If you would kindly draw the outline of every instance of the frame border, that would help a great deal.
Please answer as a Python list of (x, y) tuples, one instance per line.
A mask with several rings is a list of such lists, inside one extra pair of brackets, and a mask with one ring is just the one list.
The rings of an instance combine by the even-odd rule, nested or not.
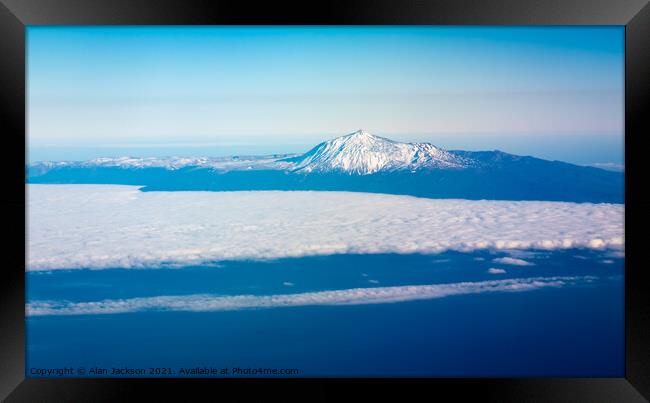
[[(139, 391), (164, 400), (184, 400), (186, 392), (201, 393), (235, 393), (239, 397), (268, 397), (281, 391), (284, 399), (302, 399), (396, 397), (448, 394), (456, 399), (477, 398), (487, 401), (567, 401), (616, 401), (643, 402), (650, 397), (650, 307), (644, 295), (650, 293), (648, 277), (642, 265), (644, 241), (635, 235), (626, 237), (625, 311), (626, 369), (624, 378), (462, 379), (427, 378), (419, 379), (295, 379), (25, 379), (24, 273), (25, 253), (25, 189), (24, 184), (26, 123), (25, 116), (25, 28), (29, 25), (254, 25), (398, 24), (467, 25), (624, 25), (626, 45), (625, 76), (625, 174), (626, 234), (642, 234), (648, 223), (647, 202), (641, 196), (642, 136), (648, 134), (646, 98), (650, 92), (650, 7), (647, 0), (497, 0), (489, 2), (477, 0), (408, 0), (402, 4), (389, 0), (326, 1), (293, 3), (222, 0), (122, 0), (109, 2), (100, 0), (0, 0), (0, 111), (2, 132), (8, 152), (4, 153), (3, 183), (7, 191), (0, 195), (0, 202), (8, 242), (3, 243), (7, 264), (0, 285), (0, 398), (9, 401), (131, 401)], [(343, 394), (339, 388), (349, 389)]]

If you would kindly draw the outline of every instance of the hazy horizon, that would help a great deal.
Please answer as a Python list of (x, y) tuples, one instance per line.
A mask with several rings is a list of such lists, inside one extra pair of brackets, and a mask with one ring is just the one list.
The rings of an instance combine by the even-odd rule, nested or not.
[[(529, 135), (524, 137), (514, 134), (506, 135), (484, 134), (478, 136), (474, 134), (460, 134), (396, 136), (386, 135), (382, 133), (382, 137), (393, 139), (397, 137), (409, 142), (428, 142), (440, 147), (451, 150), (459, 149), (471, 151), (497, 150), (520, 155), (529, 155), (539, 158), (562, 161), (582, 165), (605, 164), (624, 165), (624, 137), (604, 134), (596, 136), (589, 136), (581, 134)], [(274, 142), (269, 140), (245, 143), (226, 143), (198, 141), (175, 142), (163, 139), (158, 141), (144, 142), (133, 141), (129, 142), (96, 144), (80, 141), (74, 143), (52, 144), (28, 147), (27, 158), (28, 163), (48, 160), (53, 161), (65, 160), (82, 161), (102, 157), (118, 157), (122, 156), (141, 157), (160, 157), (173, 156), (184, 157), (201, 156), (220, 157), (236, 155), (260, 155), (290, 153), (304, 153), (321, 142), (339, 136), (333, 135), (314, 142)]]
[(27, 32), (27, 135), (29, 160), (70, 160), (129, 154), (141, 156), (303, 152), (320, 142), (361, 129), (398, 141), (426, 141), (448, 149), (491, 149), (583, 164), (623, 162), (624, 31), (622, 27), (282, 27), (98, 27), (28, 27)]

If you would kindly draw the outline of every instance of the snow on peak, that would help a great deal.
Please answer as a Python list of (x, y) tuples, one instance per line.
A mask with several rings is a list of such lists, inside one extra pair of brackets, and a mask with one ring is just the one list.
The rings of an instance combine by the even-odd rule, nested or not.
[(353, 133), (321, 143), (303, 155), (292, 159), (296, 164), (296, 171), (309, 172), (326, 172), (331, 171), (352, 173), (365, 175), (380, 171), (409, 170), (413, 171), (423, 168), (463, 168), (468, 166), (468, 160), (428, 143), (401, 143), (385, 138), (373, 135), (363, 130), (359, 130)]
[(377, 138), (377, 136), (374, 136), (368, 132), (364, 130), (361, 129), (356, 131), (355, 132), (341, 137), (351, 137), (362, 138), (364, 137), (369, 138), (367, 137)]

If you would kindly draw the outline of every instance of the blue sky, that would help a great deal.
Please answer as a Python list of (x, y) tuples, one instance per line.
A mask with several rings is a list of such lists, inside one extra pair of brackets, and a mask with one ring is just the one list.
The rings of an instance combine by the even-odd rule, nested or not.
[(300, 151), (320, 141), (361, 129), (402, 141), (429, 141), (448, 148), (495, 149), (580, 162), (622, 162), (624, 63), (624, 27), (168, 27), (29, 27), (27, 36), (28, 112), (28, 151), (31, 159), (79, 159), (118, 153), (149, 155)]

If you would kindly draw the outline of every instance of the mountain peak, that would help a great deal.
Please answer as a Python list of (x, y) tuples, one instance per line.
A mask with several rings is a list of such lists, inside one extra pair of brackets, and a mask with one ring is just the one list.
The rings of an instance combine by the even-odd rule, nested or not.
[(343, 137), (376, 137), (374, 136), (368, 132), (362, 129), (360, 129), (346, 136)]
[(380, 171), (409, 170), (413, 171), (423, 168), (463, 168), (467, 165), (465, 159), (427, 143), (402, 143), (373, 135), (362, 129), (355, 132), (321, 143), (303, 155), (291, 160), (296, 163), (296, 171), (309, 172), (343, 172), (353, 174), (370, 174)]
[(336, 138), (330, 141), (335, 141), (339, 140), (344, 141), (361, 141), (359, 142), (368, 141), (390, 141), (390, 140), (374, 135), (364, 130), (360, 129), (352, 133), (342, 136)]

